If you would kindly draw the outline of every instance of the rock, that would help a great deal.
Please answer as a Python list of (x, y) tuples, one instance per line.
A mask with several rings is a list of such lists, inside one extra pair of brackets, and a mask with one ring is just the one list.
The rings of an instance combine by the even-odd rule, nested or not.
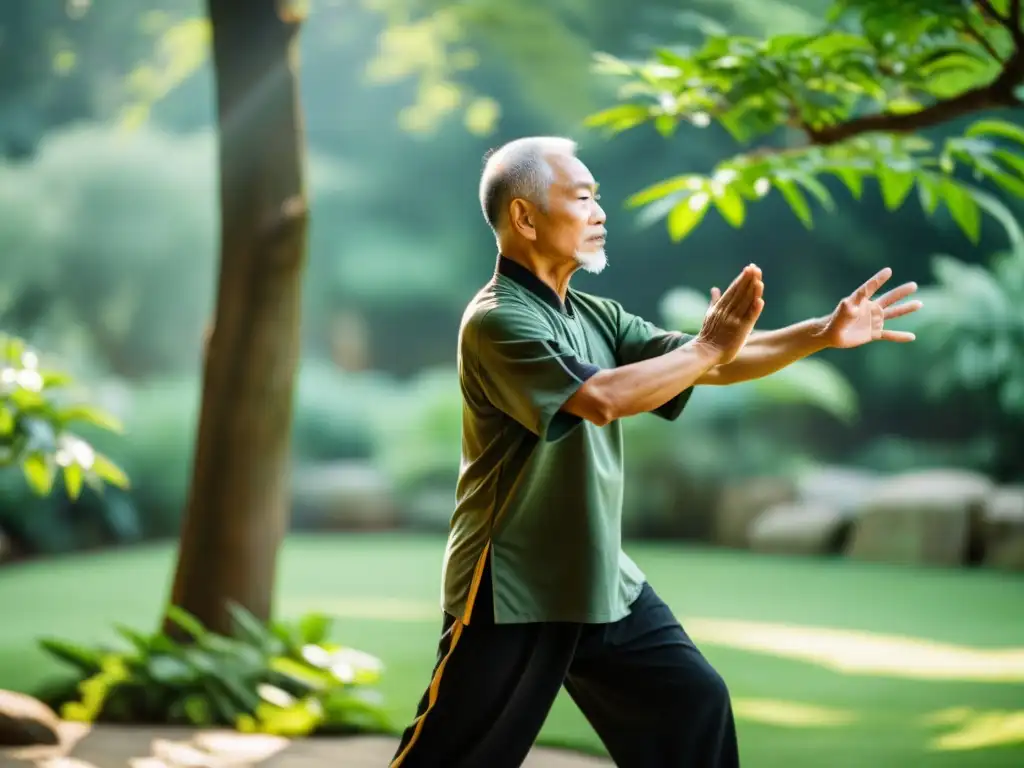
[(397, 520), (397, 504), (393, 488), (385, 476), (368, 462), (343, 461), (304, 467), (297, 471), (293, 479), (293, 519), (297, 528), (312, 529), (381, 529), (394, 527)]
[(814, 505), (825, 505), (833, 508), (848, 516), (854, 514), (881, 483), (885, 480), (885, 476), (875, 472), (846, 467), (822, 466), (804, 472), (797, 479), (797, 492), (799, 500)]
[(801, 555), (816, 555), (833, 554), (840, 551), (849, 517), (835, 507), (804, 502), (776, 504), (760, 515), (751, 525), (748, 532), (750, 549), (756, 552)]
[(783, 478), (758, 478), (728, 486), (722, 490), (715, 513), (713, 528), (713, 542), (720, 545), (739, 548), (745, 548), (748, 544), (748, 530), (750, 525), (762, 513), (774, 505), (796, 501), (796, 486), (790, 481)]
[(983, 530), (984, 554), (983, 565), (991, 568), (1024, 572), (1024, 486), (1006, 486), (997, 489), (986, 499), (982, 521)]
[(59, 744), (59, 718), (50, 708), (40, 701), (24, 694), (4, 690), (0, 690), (0, 746), (21, 746), (54, 745)]
[(966, 564), (970, 560), (972, 543), (980, 528), (984, 505), (993, 488), (993, 482), (982, 474), (959, 470), (937, 469), (897, 475), (879, 484), (856, 512), (848, 555), (857, 560), (953, 566)]

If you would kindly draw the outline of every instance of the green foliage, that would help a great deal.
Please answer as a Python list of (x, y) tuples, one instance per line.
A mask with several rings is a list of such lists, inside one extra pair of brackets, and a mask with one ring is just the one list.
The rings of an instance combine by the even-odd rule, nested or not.
[(20, 339), (0, 334), (0, 467), (19, 465), (30, 488), (42, 497), (51, 493), (59, 473), (68, 497), (73, 501), (79, 497), (85, 484), (101, 493), (106, 483), (125, 489), (129, 479), (119, 467), (71, 430), (86, 425), (106, 431), (121, 431), (120, 423), (104, 411), (86, 404), (62, 402), (59, 391), (73, 382), (66, 373), (39, 368), (39, 356)]
[(1024, 197), (1024, 129), (997, 119), (978, 120), (961, 135), (939, 143), (915, 133), (974, 112), (1019, 103), (1014, 90), (1024, 79), (1024, 69), (1012, 62), (1024, 37), (1017, 19), (995, 18), (978, 4), (956, 0), (915, 0), (912, 8), (879, 0), (836, 2), (826, 27), (812, 34), (781, 34), (763, 39), (714, 33), (698, 48), (662, 48), (649, 61), (628, 61), (605, 54), (597, 56), (596, 71), (620, 83), (621, 104), (589, 117), (588, 125), (613, 135), (650, 122), (662, 136), (672, 136), (682, 122), (701, 128), (718, 123), (740, 144), (758, 143), (783, 131), (790, 137), (782, 148), (762, 147), (719, 163), (709, 175), (682, 174), (646, 188), (629, 199), (632, 207), (645, 207), (645, 221), (665, 218), (673, 240), (685, 238), (713, 207), (733, 227), (743, 226), (749, 204), (776, 190), (806, 228), (813, 225), (815, 205), (832, 212), (836, 204), (823, 179), (834, 176), (858, 199), (868, 178), (876, 183), (887, 210), (898, 210), (916, 187), (921, 208), (930, 216), (943, 207), (972, 243), (980, 238), (982, 212), (993, 208), (992, 199), (963, 179), (965, 174), (993, 184), (1014, 197)]
[(257, 732), (296, 737), (316, 733), (382, 732), (390, 727), (375, 687), (384, 668), (379, 659), (331, 641), (331, 620), (321, 614), (309, 614), (294, 622), (275, 621), (266, 627), (240, 606), (231, 606), (236, 631), (229, 637), (209, 632), (191, 615), (171, 605), (167, 616), (186, 640), (182, 642), (163, 632), (145, 635), (119, 625), (116, 629), (129, 648), (90, 648), (54, 639), (41, 640), (42, 649), (74, 668), (82, 678), (73, 697), (49, 696), (49, 703), (60, 706), (64, 719), (86, 722), (164, 723), (200, 727), (227, 725), (244, 732)]
[(378, 455), (384, 469), (400, 488), (413, 489), (419, 483), (442, 477), (453, 482), (458, 470), (458, 458), (461, 444), (462, 404), (457, 372), (454, 368), (445, 367), (423, 371), (406, 385), (396, 389), (390, 405), (375, 415)]
[(924, 383), (931, 395), (942, 396), (964, 390), (995, 393), (1002, 411), (1016, 419), (1024, 419), (1024, 264), (1024, 248), (996, 255), (990, 269), (980, 265), (968, 264), (948, 256), (940, 255), (933, 258), (934, 285), (923, 288), (918, 292), (926, 307), (912, 321), (920, 343), (926, 347), (932, 363)]
[(7, 255), (0, 293), (0, 323), (30, 336), (40, 346), (71, 361), (82, 375), (116, 374), (128, 378), (197, 370), (201, 359), (200, 344), (213, 293), (216, 240), (216, 208), (213, 140), (207, 135), (176, 137), (149, 130), (126, 136), (109, 127), (83, 126), (48, 136), (31, 162), (5, 165), (0, 174), (0, 248)]

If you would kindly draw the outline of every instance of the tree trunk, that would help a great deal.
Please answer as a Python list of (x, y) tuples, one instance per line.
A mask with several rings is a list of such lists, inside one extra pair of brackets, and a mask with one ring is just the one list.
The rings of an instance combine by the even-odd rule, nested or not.
[(277, 554), (287, 526), (293, 389), (298, 362), (302, 271), (305, 263), (307, 211), (303, 179), (303, 152), (297, 78), (297, 20), (274, 0), (208, 0), (218, 97), (221, 228), (221, 257), (216, 310), (205, 361), (204, 385), (192, 477), (171, 601), (191, 613), (216, 632), (230, 631), (227, 602), (237, 602), (264, 621), (270, 616)]

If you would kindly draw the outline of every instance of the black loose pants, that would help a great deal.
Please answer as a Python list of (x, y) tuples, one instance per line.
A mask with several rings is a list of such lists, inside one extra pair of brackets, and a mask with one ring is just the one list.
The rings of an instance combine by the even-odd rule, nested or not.
[(625, 619), (609, 624), (541, 623), (494, 625), (489, 573), (485, 574), (469, 626), (446, 614), (434, 674), (412, 724), (406, 730), (390, 768), (519, 768), (527, 756), (562, 685), (595, 729), (618, 768), (736, 768), (740, 762), (729, 692), (722, 678), (700, 653), (667, 606), (647, 583)]

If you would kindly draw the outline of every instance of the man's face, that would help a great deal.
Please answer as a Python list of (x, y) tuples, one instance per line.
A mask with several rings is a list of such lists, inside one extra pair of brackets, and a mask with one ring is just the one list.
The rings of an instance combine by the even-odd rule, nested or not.
[(554, 179), (549, 189), (546, 210), (535, 212), (535, 226), (536, 240), (541, 249), (569, 260), (574, 260), (585, 270), (595, 273), (601, 272), (607, 264), (605, 252), (605, 212), (598, 203), (597, 186), (593, 176), (582, 161), (571, 155), (553, 155), (548, 158)]

